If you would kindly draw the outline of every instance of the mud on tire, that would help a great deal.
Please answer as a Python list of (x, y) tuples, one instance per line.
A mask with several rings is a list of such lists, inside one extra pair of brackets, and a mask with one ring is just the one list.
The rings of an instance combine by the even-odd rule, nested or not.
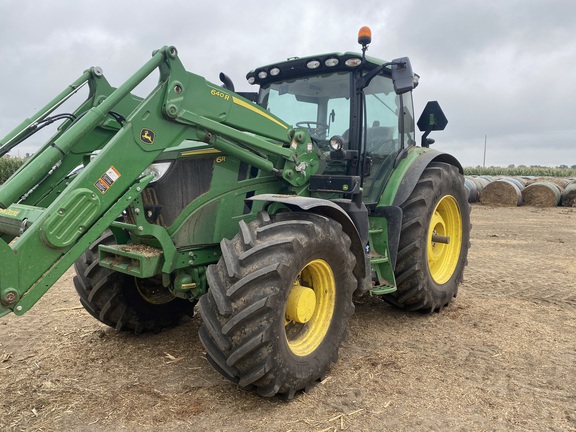
[[(198, 334), (206, 350), (209, 362), (225, 377), (245, 388), (255, 388), (260, 395), (271, 396), (278, 394), (291, 398), (296, 391), (304, 389), (324, 376), (330, 365), (337, 360), (339, 346), (346, 335), (348, 321), (353, 312), (352, 294), (358, 284), (352, 273), (356, 259), (350, 250), (351, 241), (337, 222), (319, 215), (304, 213), (281, 213), (271, 217), (262, 211), (257, 220), (249, 224), (241, 222), (239, 233), (231, 240), (224, 239), (221, 243), (222, 256), (219, 263), (208, 268), (207, 277), (210, 289), (200, 300), (200, 312), (204, 322)], [(312, 305), (313, 312), (306, 308)]]

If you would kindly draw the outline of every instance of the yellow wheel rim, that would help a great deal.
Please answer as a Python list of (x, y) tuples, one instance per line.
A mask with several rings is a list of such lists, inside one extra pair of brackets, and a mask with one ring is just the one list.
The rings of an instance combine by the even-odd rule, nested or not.
[(462, 219), (459, 207), (456, 200), (453, 196), (445, 195), (438, 203), (432, 214), (429, 227), (427, 247), (428, 265), (431, 277), (438, 284), (444, 284), (451, 278), (458, 264), (462, 240)]
[(333, 317), (336, 299), (336, 287), (334, 275), (331, 268), (327, 262), (321, 259), (317, 259), (310, 262), (301, 270), (288, 296), (285, 313), (285, 332), (288, 345), (290, 349), (295, 355), (303, 357), (313, 353), (326, 337)]

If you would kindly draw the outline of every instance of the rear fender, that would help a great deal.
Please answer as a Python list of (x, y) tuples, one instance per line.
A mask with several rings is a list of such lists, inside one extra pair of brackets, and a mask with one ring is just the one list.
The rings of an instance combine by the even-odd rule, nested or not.
[(322, 215), (334, 220), (341, 224), (344, 231), (351, 239), (351, 249), (356, 258), (356, 263), (353, 272), (356, 277), (360, 280), (364, 280), (369, 272), (369, 267), (366, 266), (366, 262), (364, 246), (359, 232), (349, 215), (337, 204), (331, 201), (324, 199), (289, 195), (267, 194), (261, 194), (249, 198), (246, 200), (257, 201), (265, 201), (267, 205), (273, 203), (281, 203), (292, 209), (297, 209)]
[[(463, 174), (463, 168), (457, 159), (453, 156), (449, 154), (427, 149), (427, 151), (419, 154), (417, 158), (408, 166), (402, 180), (399, 184), (399, 186), (394, 194), (392, 205), (398, 206), (405, 202), (414, 189), (423, 172), (430, 163), (435, 162), (444, 162), (457, 167), (460, 173)], [(390, 192), (387, 187), (384, 194), (385, 195)]]
[(427, 148), (417, 147), (412, 147), (408, 152), (406, 157), (402, 159), (393, 173), (375, 210), (376, 215), (384, 215), (389, 213), (396, 216), (393, 220), (389, 220), (388, 227), (388, 235), (389, 239), (394, 240), (389, 242), (390, 253), (394, 265), (397, 257), (398, 246), (402, 224), (401, 217), (398, 222), (398, 211), (387, 211), (396, 208), (401, 211), (400, 206), (406, 201), (414, 189), (424, 170), (433, 162), (444, 162), (457, 167), (460, 173), (463, 174), (463, 168), (457, 159), (452, 155)]

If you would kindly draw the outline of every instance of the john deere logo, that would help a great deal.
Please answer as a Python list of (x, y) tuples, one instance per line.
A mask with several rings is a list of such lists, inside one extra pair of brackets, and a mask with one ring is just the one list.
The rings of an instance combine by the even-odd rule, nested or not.
[(145, 128), (141, 130), (140, 136), (140, 140), (146, 144), (151, 144), (154, 142), (155, 138), (155, 133), (151, 130)]

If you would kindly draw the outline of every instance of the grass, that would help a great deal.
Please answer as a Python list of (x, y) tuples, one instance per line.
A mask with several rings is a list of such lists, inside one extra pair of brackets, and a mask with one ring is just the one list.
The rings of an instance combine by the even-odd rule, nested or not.
[(22, 158), (10, 157), (5, 157), (0, 158), (0, 184), (4, 183), (26, 160)]
[(465, 167), (464, 170), (465, 175), (486, 175), (495, 176), (499, 175), (508, 176), (525, 176), (548, 177), (576, 177), (576, 169), (571, 168), (531, 166), (532, 167), (521, 166), (515, 167), (487, 167), (485, 168), (477, 166), (478, 167)]

